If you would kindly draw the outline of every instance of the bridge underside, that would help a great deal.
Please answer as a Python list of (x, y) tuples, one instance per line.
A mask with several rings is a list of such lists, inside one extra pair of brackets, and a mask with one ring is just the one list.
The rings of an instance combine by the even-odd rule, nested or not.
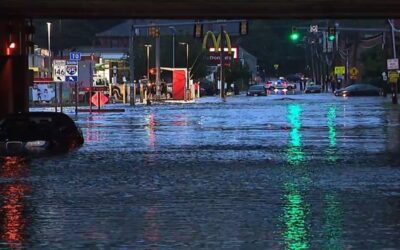
[[(356, 0), (352, 1), (344, 0), (224, 0), (215, 1), (193, 0), (154, 0), (146, 1), (124, 0), (1, 0), (0, 5), (0, 117), (8, 113), (28, 111), (28, 84), (29, 80), (27, 60), (30, 31), (26, 19), (35, 18), (96, 18), (100, 19), (109, 18), (200, 18), (234, 19), (243, 18), (271, 19), (276, 18), (302, 18), (306, 19), (321, 18), (393, 18), (400, 17), (400, 0)], [(15, 42), (16, 47), (10, 51), (9, 48), (10, 42)]]
[(175, 18), (191, 18), (195, 17), (204, 18), (236, 18), (240, 17), (245, 18), (379, 18), (398, 17), (400, 9), (400, 1), (396, 0), (357, 0), (353, 1), (343, 0), (288, 0), (284, 1), (278, 0), (223, 0), (215, 1), (193, 0), (152, 0), (148, 1), (128, 0), (40, 0), (2, 0), (0, 3), (0, 18), (11, 16), (39, 18), (49, 17), (62, 18)]

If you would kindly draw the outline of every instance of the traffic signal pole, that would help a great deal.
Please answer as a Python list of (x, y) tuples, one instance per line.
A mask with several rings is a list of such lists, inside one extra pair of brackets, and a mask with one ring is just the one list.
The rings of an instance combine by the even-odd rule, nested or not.
[(156, 40), (155, 52), (156, 54), (156, 99), (159, 100), (160, 98), (160, 62), (160, 36), (157, 36), (155, 40)]
[[(392, 38), (393, 54), (393, 58), (395, 59), (397, 58), (396, 49), (395, 37), (394, 28), (393, 19), (388, 21), (391, 27)], [(392, 83), (392, 102), (393, 104), (397, 104), (398, 102), (397, 94), (398, 90), (397, 81), (394, 83)]]
[(134, 32), (132, 20), (131, 21), (131, 29), (129, 41), (129, 60), (130, 80), (130, 104), (131, 106), (135, 105), (135, 87), (134, 68)]

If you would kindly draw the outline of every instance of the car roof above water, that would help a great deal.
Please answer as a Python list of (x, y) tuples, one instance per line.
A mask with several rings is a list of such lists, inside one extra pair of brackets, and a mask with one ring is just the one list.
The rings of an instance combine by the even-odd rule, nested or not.
[(0, 120), (0, 124), (2, 124), (7, 121), (20, 120), (26, 120), (38, 122), (46, 122), (44, 121), (51, 123), (62, 123), (66, 125), (74, 124), (73, 120), (67, 115), (63, 113), (49, 112), (28, 112), (24, 113), (16, 113), (7, 115)]

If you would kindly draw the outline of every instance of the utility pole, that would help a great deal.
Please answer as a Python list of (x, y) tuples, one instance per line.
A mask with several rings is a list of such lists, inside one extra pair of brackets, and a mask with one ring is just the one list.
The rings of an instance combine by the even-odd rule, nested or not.
[(135, 96), (136, 86), (133, 85), (135, 84), (134, 77), (134, 30), (132, 22), (132, 19), (131, 21), (131, 32), (129, 42), (129, 59), (130, 79), (130, 105), (133, 106), (135, 105)]
[(311, 63), (313, 78), (314, 83), (316, 80), (315, 68), (314, 59), (314, 40), (311, 40)]
[(224, 53), (223, 33), (224, 32), (223, 25), (221, 25), (220, 28), (220, 34), (221, 38), (220, 43), (220, 80), (221, 84), (220, 89), (220, 95), (222, 100), (225, 101), (225, 91), (224, 74)]
[(156, 97), (158, 101), (160, 98), (160, 63), (160, 36), (157, 36), (156, 39), (156, 45), (155, 49), (156, 55)]
[[(389, 19), (388, 21), (391, 27), (392, 40), (393, 54), (393, 58), (396, 59), (397, 59), (396, 48), (396, 43), (395, 39), (394, 26), (393, 19)], [(392, 102), (393, 104), (397, 104), (398, 103), (397, 92), (398, 92), (397, 81), (393, 83), (392, 84)]]
[(176, 30), (174, 26), (169, 26), (169, 30), (170, 28), (172, 32), (172, 68), (175, 68), (175, 34)]

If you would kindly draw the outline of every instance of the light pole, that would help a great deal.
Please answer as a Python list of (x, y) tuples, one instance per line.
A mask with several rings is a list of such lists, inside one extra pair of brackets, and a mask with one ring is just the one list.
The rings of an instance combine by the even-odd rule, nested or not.
[[(390, 24), (392, 36), (392, 40), (393, 56), (394, 59), (397, 59), (396, 48), (395, 33), (394, 20), (392, 19), (388, 19), (389, 24)], [(397, 81), (395, 83), (391, 83), (392, 85), (392, 102), (393, 104), (397, 104), (398, 103), (397, 92), (398, 92)]]
[(149, 44), (145, 44), (145, 46), (147, 50), (147, 77), (148, 83), (150, 83), (149, 74), (149, 56), (150, 48), (153, 46)]
[(48, 39), (48, 45), (49, 61), (49, 75), (52, 76), (52, 72), (51, 57), (51, 42), (50, 38), (51, 26), (51, 22), (47, 22)]
[(189, 44), (185, 42), (181, 42), (178, 44), (183, 45), (187, 46), (186, 47), (186, 69), (187, 67), (186, 81), (185, 96), (185, 100), (187, 99), (186, 94), (186, 92), (189, 88), (189, 65), (188, 61), (189, 53)]
[(172, 63), (172, 68), (175, 68), (175, 34), (176, 30), (174, 26), (169, 26), (169, 30), (170, 28), (172, 32), (172, 56), (173, 60)]

